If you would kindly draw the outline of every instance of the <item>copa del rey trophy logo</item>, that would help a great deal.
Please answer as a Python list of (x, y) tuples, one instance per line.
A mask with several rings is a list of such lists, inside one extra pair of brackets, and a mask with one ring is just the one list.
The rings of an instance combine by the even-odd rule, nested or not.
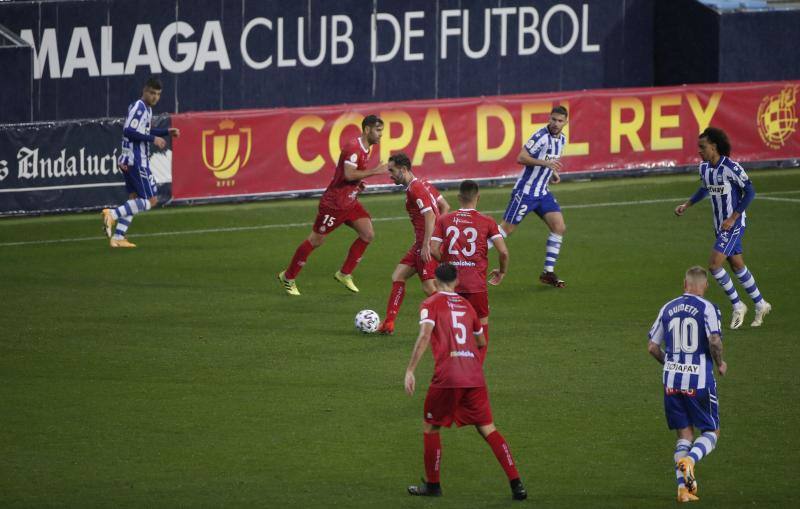
[(218, 187), (231, 187), (235, 185), (234, 175), (249, 162), (252, 145), (252, 129), (248, 127), (237, 127), (234, 121), (227, 119), (219, 123), (217, 130), (202, 130), (202, 155), (204, 164), (216, 177)]
[(798, 121), (796, 106), (798, 89), (797, 85), (786, 86), (779, 94), (764, 97), (759, 107), (757, 118), (759, 133), (764, 143), (772, 149), (782, 148), (796, 130)]

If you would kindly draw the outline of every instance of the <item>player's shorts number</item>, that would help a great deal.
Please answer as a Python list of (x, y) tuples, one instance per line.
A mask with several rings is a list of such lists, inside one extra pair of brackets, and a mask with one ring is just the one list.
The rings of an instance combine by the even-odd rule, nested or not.
[(465, 316), (466, 314), (465, 312), (455, 311), (451, 311), (452, 323), (453, 327), (456, 332), (455, 338), (457, 343), (461, 345), (466, 344), (467, 335), (467, 331), (466, 326), (458, 321), (459, 318)]
[[(476, 229), (471, 227), (468, 227), (463, 230), (467, 245), (460, 252), (467, 257), (474, 255), (477, 249), (476, 244), (478, 233)], [(456, 226), (449, 226), (446, 231), (447, 236), (451, 237), (448, 249), (449, 254), (458, 255), (459, 253), (455, 246), (462, 232)]]
[(521, 204), (517, 212), (517, 216), (524, 216), (526, 213), (528, 209), (528, 205), (526, 204)]
[(322, 223), (326, 226), (329, 227), (333, 227), (335, 223), (336, 219), (335, 217), (328, 214), (324, 215)]
[(695, 318), (689, 317), (684, 318), (676, 317), (669, 321), (669, 330), (673, 340), (673, 351), (682, 351), (690, 354), (696, 352), (699, 346), (698, 331), (698, 324)]

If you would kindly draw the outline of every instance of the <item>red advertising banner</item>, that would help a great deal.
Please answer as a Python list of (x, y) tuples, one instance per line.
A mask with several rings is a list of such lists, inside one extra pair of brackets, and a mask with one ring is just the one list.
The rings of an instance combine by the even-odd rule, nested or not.
[[(567, 107), (570, 113), (565, 131), (568, 141), (563, 160), (565, 172), (585, 172), (681, 166), (699, 163), (696, 146), (698, 133), (711, 124), (724, 129), (732, 139), (733, 159), (746, 162), (800, 158), (797, 99), (800, 81), (605, 90), (388, 103), (373, 103), (290, 109), (243, 110), (179, 114), (172, 116), (172, 126), (180, 128), (183, 134), (173, 142), (173, 198), (190, 199), (284, 193), (324, 189), (330, 181), (343, 142), (360, 134), (360, 122), (365, 115), (376, 113), (386, 122), (381, 143), (373, 149), (371, 166), (401, 150), (410, 156), (415, 172), (431, 180), (458, 180), (466, 178), (496, 178), (516, 176), (522, 168), (515, 162), (521, 147), (532, 133), (546, 123), (551, 108), (558, 103)], [(390, 184), (388, 176), (369, 179), (368, 184)]]

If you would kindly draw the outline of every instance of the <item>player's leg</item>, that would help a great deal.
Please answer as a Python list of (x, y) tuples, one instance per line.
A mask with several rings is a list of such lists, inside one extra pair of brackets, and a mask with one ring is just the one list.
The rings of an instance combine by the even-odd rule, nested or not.
[(723, 266), (725, 260), (733, 248), (729, 231), (721, 231), (718, 235), (710, 256), (709, 263), (709, 270), (718, 283), (723, 289), (731, 302), (733, 306), (732, 318), (730, 325), (730, 329), (738, 329), (742, 324), (748, 308), (741, 301), (735, 288), (732, 280), (725, 270)]
[(470, 388), (466, 390), (456, 414), (456, 423), (461, 424), (474, 424), (477, 430), (486, 441), (503, 469), (509, 481), (513, 498), (517, 500), (524, 500), (527, 496), (527, 492), (522, 482), (509, 446), (502, 434), (497, 430), (493, 423), (487, 388), (485, 387)]
[[(305, 264), (308, 258), (313, 251), (324, 243), (326, 235), (319, 232), (313, 229), (307, 238), (297, 248), (287, 268), (278, 274), (278, 279), (287, 294), (291, 296), (300, 296), (295, 280), (297, 276)], [(314, 227), (315, 229), (320, 221), (319, 213)]]
[(346, 258), (340, 270), (334, 274), (334, 278), (341, 283), (349, 290), (355, 293), (359, 291), (357, 287), (354, 283), (351, 275), (361, 260), (369, 244), (374, 238), (374, 231), (372, 222), (368, 213), (357, 200), (348, 214), (348, 220), (344, 223), (356, 231), (358, 236), (351, 245)]
[(105, 233), (110, 236), (110, 246), (116, 248), (131, 248), (136, 246), (127, 240), (126, 236), (132, 217), (139, 213), (148, 211), (157, 204), (157, 188), (154, 177), (148, 168), (129, 167), (123, 173), (129, 195), (129, 200), (115, 209), (104, 209), (102, 213)]
[(701, 435), (695, 439), (689, 452), (685, 457), (678, 461), (678, 467), (683, 472), (686, 485), (689, 491), (696, 495), (697, 487), (695, 472), (696, 464), (715, 449), (720, 433), (720, 424), (716, 388), (713, 384), (705, 389), (699, 389), (691, 396), (686, 396), (685, 400), (689, 421), (693, 427), (701, 430)]
[(529, 204), (526, 199), (526, 195), (515, 191), (512, 191), (511, 197), (502, 218), (501, 227), (508, 237), (513, 232), (518, 224), (522, 222), (522, 221), (529, 211)]
[(408, 255), (407, 254), (396, 267), (392, 275), (392, 288), (387, 303), (385, 318), (378, 328), (378, 332), (382, 334), (393, 334), (395, 325), (394, 323), (404, 298), (405, 292), (406, 281), (417, 272), (415, 267), (409, 265)]
[(755, 304), (755, 316), (751, 326), (758, 327), (762, 325), (764, 317), (770, 312), (772, 308), (771, 304), (764, 299), (757, 285), (754, 277), (745, 264), (740, 246), (738, 252), (728, 257), (728, 261), (735, 275)]
[(410, 495), (419, 496), (441, 496), (440, 473), (442, 450), (440, 435), (439, 431), (442, 426), (448, 427), (452, 424), (454, 411), (463, 389), (429, 387), (423, 409), (423, 434), (425, 477), (421, 485), (408, 486), (407, 490)]
[(686, 502), (698, 499), (689, 491), (683, 472), (679, 467), (679, 462), (687, 455), (694, 437), (688, 409), (685, 401), (686, 396), (678, 390), (669, 389), (665, 387), (663, 399), (664, 410), (668, 428), (677, 432), (677, 441), (673, 458), (677, 483), (677, 498), (679, 502)]
[(554, 271), (560, 252), (566, 227), (564, 219), (559, 206), (551, 194), (541, 200), (541, 205), (536, 211), (545, 223), (550, 231), (546, 244), (546, 250), (543, 271), (540, 277), (540, 282), (559, 288), (565, 287), (565, 282), (559, 279)]
[(686, 485), (686, 481), (683, 470), (679, 466), (681, 462), (690, 452), (694, 435), (693, 427), (689, 426), (676, 430), (677, 438), (673, 457), (675, 468), (675, 473), (677, 485), (677, 500), (680, 502), (688, 502), (700, 499), (696, 496), (697, 488), (697, 484), (693, 477), (691, 489)]

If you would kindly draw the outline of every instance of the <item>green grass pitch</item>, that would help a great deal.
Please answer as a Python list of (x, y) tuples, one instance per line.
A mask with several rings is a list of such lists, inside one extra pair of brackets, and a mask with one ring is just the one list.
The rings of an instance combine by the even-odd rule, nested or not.
[[(513, 507), (506, 481), (489, 448), (472, 428), (443, 430), (442, 500), (411, 499), (404, 490), (422, 475), (421, 407), (433, 364), (429, 353), (417, 371), (420, 388), (413, 398), (403, 394), (403, 375), (417, 331), (416, 310), (422, 296), (418, 281), (411, 280), (394, 337), (359, 335), (352, 326), (355, 312), (368, 307), (384, 314), (392, 270), (413, 240), (402, 193), (362, 198), (375, 219), (376, 238), (354, 276), (362, 292), (351, 295), (332, 278), (355, 235), (344, 227), (313, 254), (297, 281), (303, 297), (287, 298), (275, 279), (310, 228), (318, 201), (304, 200), (160, 209), (137, 217), (129, 232), (138, 249), (111, 251), (100, 234), (99, 213), (0, 220), (0, 507)], [(530, 493), (531, 507), (619, 508), (672, 507), (675, 493), (671, 459), (674, 437), (663, 420), (659, 366), (646, 352), (646, 334), (661, 304), (681, 293), (682, 272), (692, 264), (706, 265), (713, 241), (710, 205), (706, 200), (678, 219), (671, 210), (697, 188), (694, 175), (563, 183), (555, 187), (568, 227), (556, 272), (569, 283), (564, 291), (543, 286), (536, 281), (543, 261), (546, 228), (532, 215), (510, 237), (511, 271), (501, 286), (491, 289), (491, 343), (486, 369), (496, 424), (508, 440)], [(748, 212), (744, 258), (774, 310), (761, 329), (751, 329), (752, 307), (742, 330), (729, 331), (730, 305), (713, 279), (707, 295), (723, 309), (725, 354), (730, 374), (719, 382), (722, 430), (718, 449), (697, 466), (702, 507), (786, 507), (795, 505), (800, 477), (798, 339), (800, 280), (800, 170), (752, 171), (758, 195)], [(510, 191), (485, 188), (479, 207), (499, 218)]]

